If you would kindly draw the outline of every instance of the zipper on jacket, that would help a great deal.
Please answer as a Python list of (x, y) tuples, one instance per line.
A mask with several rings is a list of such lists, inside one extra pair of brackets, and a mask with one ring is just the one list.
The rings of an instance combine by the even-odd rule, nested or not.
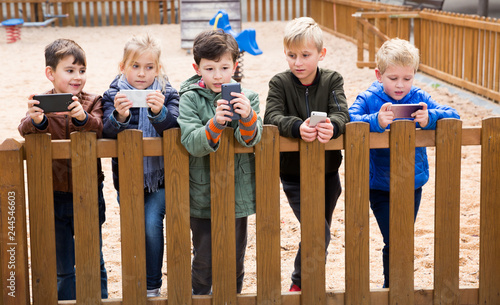
[(334, 91), (332, 91), (332, 94), (336, 104), (337, 104), (338, 110), (340, 113), (341, 109), (341, 108), (337, 99), (336, 95)]
[(307, 86), (305, 93), (306, 109), (308, 116), (310, 117), (311, 114), (310, 113), (309, 103), (308, 96), (308, 88)]

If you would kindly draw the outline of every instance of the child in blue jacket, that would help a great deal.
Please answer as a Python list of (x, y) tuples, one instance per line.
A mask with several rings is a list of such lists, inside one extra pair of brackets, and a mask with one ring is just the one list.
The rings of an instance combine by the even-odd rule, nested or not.
[[(438, 120), (444, 118), (459, 118), (457, 111), (449, 106), (441, 105), (434, 101), (428, 93), (413, 85), (414, 76), (418, 68), (419, 60), (419, 50), (407, 41), (396, 38), (385, 42), (377, 53), (376, 58), (377, 67), (375, 71), (377, 79), (367, 90), (358, 95), (355, 102), (348, 110), (352, 121), (360, 121), (370, 123), (370, 132), (384, 132), (395, 119), (391, 106), (402, 104), (418, 104), (424, 107), (411, 114), (417, 128), (428, 130), (435, 129)], [(389, 288), (389, 211), (390, 171), (390, 149), (370, 149), (370, 205), (383, 236), (384, 246), (383, 250), (384, 288)], [(415, 153), (415, 189), (414, 196), (415, 220), (419, 209), (423, 185), (429, 180), (429, 169), (426, 151), (426, 147), (417, 147)]]

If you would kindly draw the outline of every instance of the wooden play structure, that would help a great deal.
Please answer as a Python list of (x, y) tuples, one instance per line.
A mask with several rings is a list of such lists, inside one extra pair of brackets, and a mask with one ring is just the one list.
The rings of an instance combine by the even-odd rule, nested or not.
[[(63, 301), (58, 304), (100, 304), (99, 251), (97, 197), (97, 158), (119, 157), (120, 163), (120, 181), (122, 260), (122, 284), (123, 298), (106, 300), (101, 304), (170, 304), (209, 304), (358, 305), (405, 304), (409, 305), (446, 304), (500, 304), (500, 204), (500, 117), (484, 119), (480, 128), (462, 128), (462, 121), (452, 119), (440, 120), (435, 131), (416, 130), (412, 121), (397, 121), (384, 133), (370, 133), (367, 123), (349, 123), (345, 134), (325, 145), (316, 141), (311, 143), (279, 137), (276, 127), (265, 125), (261, 142), (253, 148), (245, 148), (236, 143), (230, 129), (224, 130), (218, 151), (210, 155), (212, 204), (213, 248), (213, 296), (191, 296), (189, 205), (189, 155), (180, 143), (179, 129), (166, 130), (162, 138), (142, 138), (142, 131), (130, 130), (120, 133), (117, 140), (96, 140), (95, 133), (73, 133), (70, 140), (51, 141), (49, 134), (28, 135), (23, 143), (9, 139), (0, 144), (1, 275), (3, 280), (1, 305), (57, 304), (54, 223), (52, 204), (52, 159), (71, 159), (74, 180), (77, 301)], [(168, 298), (146, 299), (146, 285), (142, 169), (143, 156), (165, 156), (166, 230), (168, 285)], [(370, 290), (369, 285), (369, 150), (390, 147), (391, 154), (391, 183), (391, 231), (398, 234), (391, 234), (390, 289)], [(257, 294), (236, 295), (234, 219), (234, 154), (254, 152), (257, 200), (256, 235)], [(302, 201), (302, 293), (281, 292), (279, 152), (300, 151)], [(413, 208), (414, 150), (416, 146), (436, 147), (434, 287), (414, 290), (414, 239)], [(325, 291), (324, 211), (323, 167), (324, 151), (333, 149), (345, 150), (345, 291)], [(481, 152), (480, 245), (479, 288), (460, 289), (459, 284), (459, 242), (461, 148), (466, 145), (480, 145)], [(29, 208), (29, 222), (27, 217), (26, 200)]]

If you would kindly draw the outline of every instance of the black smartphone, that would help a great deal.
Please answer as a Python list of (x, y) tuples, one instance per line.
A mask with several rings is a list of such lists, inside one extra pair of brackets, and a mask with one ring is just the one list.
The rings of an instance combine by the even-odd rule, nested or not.
[(70, 93), (65, 93), (61, 94), (53, 94), (37, 95), (33, 96), (33, 100), (38, 100), (40, 103), (36, 106), (44, 110), (45, 113), (56, 112), (65, 112), (69, 111), (68, 106), (73, 102), (72, 97), (74, 96)]
[(423, 109), (423, 106), (418, 104), (396, 104), (390, 106), (390, 110), (394, 113), (394, 118), (412, 118), (411, 115), (415, 112), (419, 110)]
[[(222, 84), (221, 89), (222, 95), (222, 99), (229, 101), (230, 101), (235, 98), (235, 97), (231, 95), (231, 92), (235, 92), (239, 93), (241, 92), (241, 88), (240, 83), (225, 83), (227, 84)], [(233, 104), (229, 104), (230, 108), (231, 113), (232, 111), (232, 116), (227, 116), (229, 117), (233, 120), (237, 120), (241, 119), (240, 114), (234, 112)]]

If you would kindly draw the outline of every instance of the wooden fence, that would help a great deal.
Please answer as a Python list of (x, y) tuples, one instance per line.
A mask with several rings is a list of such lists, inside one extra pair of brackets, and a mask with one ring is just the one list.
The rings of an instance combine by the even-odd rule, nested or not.
[[(358, 67), (375, 67), (375, 54), (379, 46), (387, 39), (397, 37), (413, 41), (420, 51), (421, 60), (419, 69), (423, 72), (493, 100), (500, 102), (500, 20), (472, 15), (468, 15), (432, 10), (422, 10), (408, 11), (409, 7), (380, 5), (357, 0), (311, 0), (311, 16), (326, 29), (345, 39), (355, 42), (358, 46)], [(368, 59), (365, 59), (365, 49), (368, 49)]]
[[(58, 19), (55, 24), (59, 26), (97, 26), (120, 25), (176, 24), (180, 22), (181, 0), (25, 0), (21, 1), (15, 0), (1, 0), (0, 5), (0, 21), (15, 18), (22, 18), (27, 22), (38, 22), (46, 20), (48, 15), (68, 15), (67, 17)], [(309, 0), (241, 0), (242, 21), (281, 21), (307, 15)], [(207, 15), (213, 16), (217, 10)], [(215, 6), (218, 1), (212, 1)]]
[[(165, 131), (163, 138), (143, 138), (140, 131), (128, 130), (119, 134), (117, 140), (96, 140), (94, 133), (73, 133), (70, 140), (51, 141), (49, 134), (27, 136), (24, 143), (10, 139), (0, 145), (0, 205), (1, 217), (0, 254), (2, 285), (0, 304), (57, 304), (54, 223), (51, 168), (53, 159), (71, 159), (74, 180), (77, 304), (100, 304), (99, 251), (97, 197), (97, 158), (118, 157), (120, 163), (122, 267), (122, 299), (105, 300), (102, 304), (238, 304), (242, 305), (269, 304), (365, 305), (372, 304), (500, 304), (500, 204), (500, 118), (484, 119), (480, 128), (462, 128), (462, 121), (450, 119), (439, 121), (436, 131), (416, 131), (412, 121), (394, 122), (389, 133), (370, 133), (367, 123), (348, 123), (345, 135), (324, 145), (316, 141), (311, 143), (279, 137), (277, 127), (265, 126), (261, 142), (253, 148), (245, 148), (235, 144), (231, 129), (224, 130), (218, 151), (210, 155), (213, 241), (213, 296), (191, 296), (189, 205), (189, 155), (180, 143), (179, 129)], [(142, 165), (143, 156), (165, 156), (166, 232), (168, 284), (168, 298), (146, 299)], [(391, 180), (391, 232), (398, 232), (391, 235), (390, 289), (369, 290), (369, 149), (391, 147), (391, 177), (398, 177)], [(257, 293), (236, 295), (234, 248), (234, 154), (254, 152), (256, 163), (255, 174), (257, 199), (256, 232)], [(324, 150), (345, 150), (345, 260), (346, 290), (342, 292), (325, 291), (324, 238), (323, 234), (324, 190), (318, 190), (318, 177), (323, 177)], [(434, 288), (414, 290), (414, 250), (413, 200), (414, 148), (418, 146), (436, 147), (435, 232), (435, 257)], [(279, 152), (300, 150), (302, 223), (302, 293), (281, 292)], [(462, 145), (481, 145), (480, 247), (479, 288), (459, 289), (459, 225), (461, 149)], [(29, 203), (29, 232), (28, 232), (25, 196)], [(25, 169), (27, 173), (27, 189), (25, 189)], [(74, 300), (58, 304), (75, 304)]]

